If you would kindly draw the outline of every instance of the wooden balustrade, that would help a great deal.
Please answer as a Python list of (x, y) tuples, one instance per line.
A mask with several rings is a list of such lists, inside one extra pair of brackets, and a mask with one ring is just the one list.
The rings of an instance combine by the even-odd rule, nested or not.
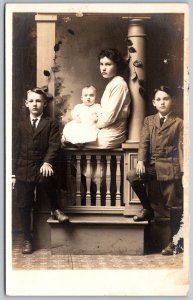
[(98, 210), (101, 208), (116, 210), (124, 206), (123, 193), (123, 174), (124, 152), (122, 149), (115, 149), (110, 151), (104, 150), (81, 150), (73, 148), (65, 148), (62, 153), (66, 170), (67, 190), (65, 194), (63, 192), (63, 197), (68, 199), (63, 199), (65, 204), (65, 208), (83, 208), (85, 209), (90, 208)]

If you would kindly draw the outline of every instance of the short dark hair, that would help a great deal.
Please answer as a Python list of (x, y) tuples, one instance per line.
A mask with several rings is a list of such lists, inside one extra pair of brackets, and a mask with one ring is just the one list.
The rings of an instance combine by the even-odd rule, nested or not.
[(27, 96), (29, 92), (33, 92), (43, 96), (45, 100), (52, 100), (53, 98), (53, 96), (52, 95), (48, 93), (48, 89), (44, 87), (40, 88), (38, 87), (36, 87), (32, 89), (27, 91)]
[(109, 48), (101, 51), (98, 56), (99, 62), (102, 58), (106, 57), (113, 61), (117, 66), (117, 74), (121, 74), (125, 69), (128, 65), (127, 61), (122, 57), (122, 55), (117, 49), (113, 48)]
[(153, 100), (155, 98), (155, 94), (159, 91), (161, 91), (165, 92), (172, 97), (174, 96), (172, 91), (170, 87), (163, 85), (161, 85), (161, 86), (155, 89), (154, 88), (153, 95)]

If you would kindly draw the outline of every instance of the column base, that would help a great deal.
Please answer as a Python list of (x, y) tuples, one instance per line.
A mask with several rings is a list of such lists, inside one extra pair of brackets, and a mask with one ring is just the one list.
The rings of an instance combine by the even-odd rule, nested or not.
[(128, 143), (134, 144), (134, 143), (138, 144), (139, 143), (139, 139), (133, 140), (129, 139), (125, 141), (126, 145)]

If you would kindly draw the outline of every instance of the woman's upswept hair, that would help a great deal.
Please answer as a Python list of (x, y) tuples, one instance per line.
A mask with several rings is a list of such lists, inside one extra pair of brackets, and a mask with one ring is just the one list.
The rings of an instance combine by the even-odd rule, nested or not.
[(113, 48), (109, 48), (109, 49), (102, 50), (98, 56), (99, 61), (101, 60), (99, 59), (106, 57), (113, 61), (117, 66), (117, 74), (120, 75), (125, 72), (126, 67), (128, 67), (128, 65), (127, 61), (123, 58), (121, 54), (117, 49)]

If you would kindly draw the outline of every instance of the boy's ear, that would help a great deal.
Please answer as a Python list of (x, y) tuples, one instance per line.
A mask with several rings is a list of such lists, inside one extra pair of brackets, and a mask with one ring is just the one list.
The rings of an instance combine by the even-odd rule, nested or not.
[(25, 100), (25, 106), (28, 107), (29, 107), (28, 102), (29, 101)]
[(155, 105), (155, 100), (153, 98), (152, 103), (154, 107)]

